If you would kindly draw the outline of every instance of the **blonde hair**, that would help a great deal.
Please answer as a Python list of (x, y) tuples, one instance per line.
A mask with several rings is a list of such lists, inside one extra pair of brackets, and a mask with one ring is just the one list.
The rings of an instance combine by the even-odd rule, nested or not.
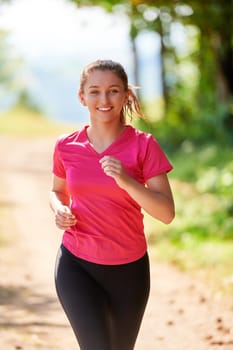
[(143, 112), (142, 114), (140, 103), (136, 95), (133, 90), (137, 87), (128, 84), (128, 77), (123, 67), (120, 63), (115, 62), (111, 60), (96, 60), (85, 67), (81, 75), (80, 80), (80, 84), (79, 93), (83, 93), (85, 84), (90, 73), (96, 70), (106, 71), (110, 71), (114, 73), (119, 78), (120, 78), (123, 83), (125, 91), (128, 92), (128, 100), (126, 104), (122, 108), (120, 117), (122, 123), (125, 123), (128, 115), (131, 121), (134, 114), (135, 114), (142, 118), (143, 118)]

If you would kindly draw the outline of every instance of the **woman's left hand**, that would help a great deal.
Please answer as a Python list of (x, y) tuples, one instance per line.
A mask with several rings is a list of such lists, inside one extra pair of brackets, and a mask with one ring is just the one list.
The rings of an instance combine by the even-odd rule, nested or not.
[(128, 175), (121, 162), (117, 159), (113, 157), (109, 156), (105, 156), (99, 161), (105, 174), (114, 178), (119, 187), (125, 190), (138, 204), (142, 208), (150, 215), (155, 218), (167, 224), (173, 220), (175, 214), (175, 210), (173, 198), (169, 182), (166, 173), (162, 173), (151, 178), (147, 180), (146, 185), (140, 183), (132, 177)]
[(111, 156), (104, 156), (101, 160), (100, 158), (100, 163), (104, 172), (106, 175), (114, 178), (119, 187), (124, 188), (124, 186), (130, 179), (130, 177), (126, 172), (120, 160), (117, 159)]

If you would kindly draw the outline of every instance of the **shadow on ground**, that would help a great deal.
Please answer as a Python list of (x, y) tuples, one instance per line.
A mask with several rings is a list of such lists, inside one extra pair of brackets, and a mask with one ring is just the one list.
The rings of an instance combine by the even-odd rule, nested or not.
[(1, 313), (0, 320), (0, 328), (21, 328), (34, 326), (43, 327), (59, 327), (63, 328), (68, 326), (64, 324), (57, 322), (49, 322), (49, 316), (52, 312), (56, 310), (58, 306), (57, 298), (49, 296), (45, 294), (36, 293), (28, 287), (22, 286), (12, 286), (0, 286), (0, 308), (3, 309)]

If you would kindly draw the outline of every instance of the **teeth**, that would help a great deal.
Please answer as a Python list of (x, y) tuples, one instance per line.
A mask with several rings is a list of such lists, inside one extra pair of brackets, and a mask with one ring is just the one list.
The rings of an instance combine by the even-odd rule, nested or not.
[(105, 108), (98, 108), (98, 110), (103, 111), (107, 111), (111, 110), (111, 107), (107, 107)]

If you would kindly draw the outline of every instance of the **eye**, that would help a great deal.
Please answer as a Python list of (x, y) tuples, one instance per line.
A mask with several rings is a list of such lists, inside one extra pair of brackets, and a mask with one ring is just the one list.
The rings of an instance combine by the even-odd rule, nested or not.
[(117, 89), (111, 89), (110, 92), (111, 94), (115, 94), (119, 92)]
[(98, 90), (92, 90), (91, 89), (90, 94), (94, 95), (98, 94)]

